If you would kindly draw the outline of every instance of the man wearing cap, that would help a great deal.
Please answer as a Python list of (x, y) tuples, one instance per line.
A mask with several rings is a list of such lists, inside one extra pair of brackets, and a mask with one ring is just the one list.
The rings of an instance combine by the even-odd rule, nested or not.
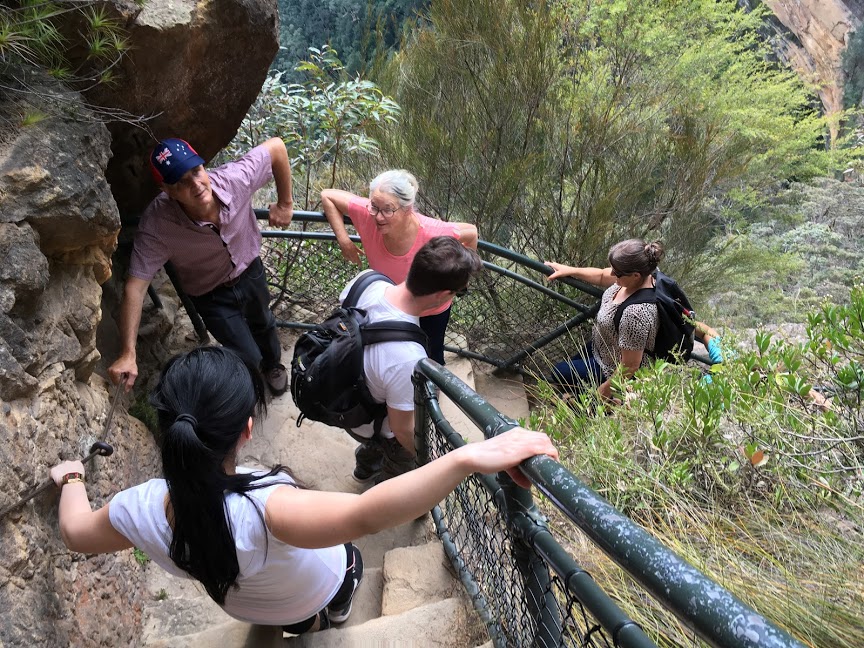
[(154, 275), (168, 261), (172, 262), (182, 288), (190, 298), (212, 336), (224, 346), (232, 349), (261, 369), (274, 396), (287, 390), (287, 374), (281, 362), (281, 348), (276, 331), (275, 318), (269, 308), (269, 296), (263, 264), (259, 256), (262, 238), (252, 206), (254, 192), (274, 178), (278, 201), (270, 205), (269, 220), (271, 226), (288, 226), (293, 216), (292, 182), (289, 159), (283, 140), (273, 138), (254, 148), (241, 158), (211, 171), (204, 170), (204, 161), (185, 140), (170, 138), (159, 142), (150, 154), (150, 168), (162, 191), (143, 212), (136, 234), (121, 306), (120, 320), (121, 354), (107, 371), (115, 383), (123, 381), (128, 392), (138, 375), (136, 343), (144, 296)]

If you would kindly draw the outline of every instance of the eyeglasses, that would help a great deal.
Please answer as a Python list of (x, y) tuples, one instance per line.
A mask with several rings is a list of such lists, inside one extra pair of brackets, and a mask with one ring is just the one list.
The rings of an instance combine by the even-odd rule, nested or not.
[(622, 272), (618, 270), (613, 267), (611, 267), (611, 273), (614, 277), (619, 278), (621, 278), (635, 273)]
[(388, 207), (384, 208), (380, 208), (370, 202), (367, 205), (367, 210), (372, 216), (376, 216), (380, 213), (386, 219), (392, 218), (396, 212), (403, 208), (401, 207), (396, 208)]

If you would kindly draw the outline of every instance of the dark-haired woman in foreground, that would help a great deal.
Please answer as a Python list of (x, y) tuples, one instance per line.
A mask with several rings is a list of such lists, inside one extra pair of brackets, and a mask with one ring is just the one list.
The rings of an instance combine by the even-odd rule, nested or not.
[(490, 473), (508, 469), (519, 485), (530, 485), (514, 466), (537, 453), (556, 457), (558, 453), (545, 434), (517, 429), (480, 443), (469, 444), (413, 471), (385, 482), (360, 495), (307, 490), (295, 487), (290, 476), (278, 466), (270, 471), (256, 471), (236, 466), (237, 453), (251, 438), (255, 417), (264, 411), (264, 388), (260, 375), (229, 350), (208, 346), (174, 358), (165, 368), (150, 399), (159, 416), (164, 479), (155, 479), (116, 494), (109, 504), (93, 512), (84, 485), (84, 465), (79, 461), (65, 461), (51, 469), (51, 477), (61, 489), (59, 516), (61, 535), (68, 548), (85, 553), (102, 553), (137, 547), (171, 574), (198, 579), (211, 597), (231, 616), (245, 622), (279, 626), (294, 634), (324, 629), (347, 619), (356, 586), (362, 577), (362, 558), (350, 540), (415, 519), (441, 501), (459, 482), (474, 472)]
[(630, 377), (643, 365), (647, 364), (654, 347), (658, 323), (657, 305), (651, 302), (626, 305), (620, 319), (620, 326), (616, 328), (615, 315), (621, 304), (641, 289), (654, 287), (653, 273), (665, 253), (660, 242), (647, 243), (640, 239), (630, 239), (613, 245), (608, 252), (608, 268), (574, 267), (552, 262), (544, 262), (555, 271), (546, 278), (552, 280), (563, 277), (572, 277), (607, 289), (602, 296), (601, 305), (593, 326), (591, 340), (584, 353), (554, 365), (550, 381), (562, 387), (569, 388), (594, 384), (604, 399), (612, 399), (611, 379), (618, 366), (622, 365), (626, 376)]

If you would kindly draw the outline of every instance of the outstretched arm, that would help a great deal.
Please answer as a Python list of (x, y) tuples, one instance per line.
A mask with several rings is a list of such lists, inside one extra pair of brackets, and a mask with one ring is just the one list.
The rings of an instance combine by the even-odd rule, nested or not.
[(57, 486), (61, 488), (59, 508), (59, 523), (61, 535), (65, 544), (70, 550), (85, 553), (107, 553), (130, 548), (134, 545), (110, 524), (108, 504), (94, 512), (91, 508), (84, 481), (62, 484), (63, 477), (73, 471), (85, 475), (85, 469), (82, 461), (65, 461), (51, 468), (50, 475)]
[[(436, 505), (465, 478), (475, 472), (487, 474), (513, 468), (526, 459), (539, 454), (545, 454), (557, 459), (558, 452), (545, 434), (517, 428), (486, 441), (468, 444), (408, 473), (386, 481), (360, 495), (302, 490), (286, 486), (276, 489), (266, 503), (267, 524), (277, 538), (292, 545), (309, 548), (333, 546), (413, 520)], [(518, 484), (525, 487), (530, 485), (517, 469), (510, 473)]]
[(262, 145), (267, 149), (271, 159), (271, 166), (277, 192), (277, 202), (270, 205), (269, 212), (269, 225), (279, 227), (288, 227), (293, 217), (293, 192), (290, 162), (284, 142), (281, 138), (276, 137), (265, 141)]
[(551, 268), (555, 271), (547, 277), (547, 281), (551, 281), (563, 277), (571, 277), (584, 282), (606, 288), (615, 283), (615, 277), (613, 276), (611, 267), (606, 268), (584, 267), (576, 267), (547, 261), (543, 263)]
[(150, 282), (139, 278), (130, 276), (125, 283), (120, 315), (119, 330), (121, 342), (121, 354), (108, 369), (109, 378), (116, 384), (123, 379), (127, 393), (131, 389), (138, 375), (136, 348), (137, 336), (140, 324), (144, 297)]
[(324, 189), (321, 194), (321, 202), (322, 210), (336, 237), (337, 242), (345, 259), (356, 265), (360, 266), (360, 257), (364, 252), (351, 241), (343, 220), (343, 215), (347, 213), (350, 201), (358, 196), (349, 192), (335, 189)]

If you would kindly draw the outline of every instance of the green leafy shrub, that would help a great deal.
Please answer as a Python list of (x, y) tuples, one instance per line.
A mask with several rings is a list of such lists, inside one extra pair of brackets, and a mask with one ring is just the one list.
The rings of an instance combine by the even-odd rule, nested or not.
[[(825, 303), (808, 315), (806, 340), (792, 344), (764, 331), (758, 332), (751, 348), (735, 350), (727, 343), (727, 361), (714, 367), (708, 382), (699, 368), (661, 363), (640, 370), (632, 381), (615, 384), (625, 403), (611, 410), (588, 391), (564, 403), (543, 383), (539, 388), (540, 406), (528, 424), (550, 431), (572, 471), (670, 547), (759, 610), (811, 645), (839, 647), (864, 643), (860, 617), (864, 610), (864, 591), (859, 572), (864, 551), (864, 307), (864, 285), (855, 284), (846, 304)], [(599, 556), (591, 556), (597, 580), (614, 593), (646, 627), (656, 632), (662, 645), (688, 643), (688, 632), (662, 611), (647, 608), (617, 571)], [(818, 407), (814, 386), (831, 399), (828, 408)]]

